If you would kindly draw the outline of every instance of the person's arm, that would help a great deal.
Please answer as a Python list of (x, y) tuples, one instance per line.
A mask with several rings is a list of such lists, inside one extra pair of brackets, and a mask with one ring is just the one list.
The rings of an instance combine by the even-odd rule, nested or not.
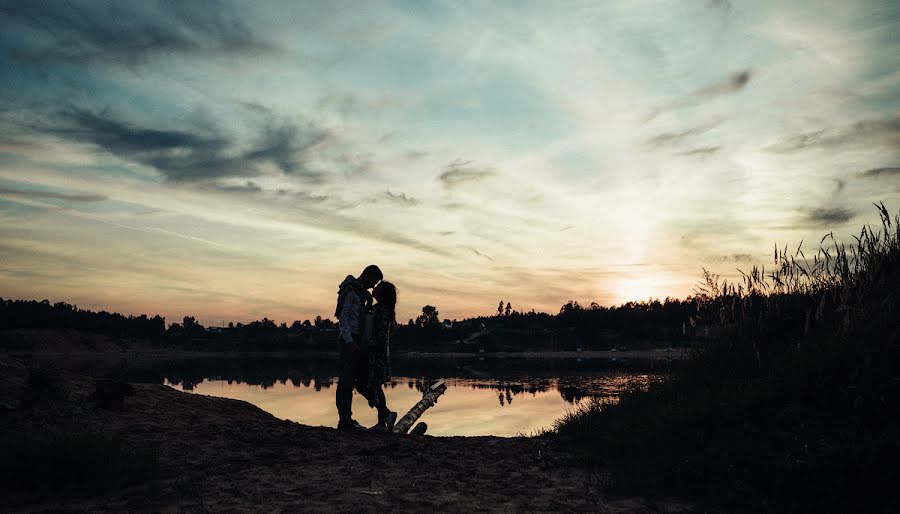
[(353, 343), (353, 333), (358, 333), (359, 323), (359, 313), (361, 308), (359, 296), (352, 291), (349, 291), (344, 301), (339, 318), (340, 322), (340, 335), (345, 345)]

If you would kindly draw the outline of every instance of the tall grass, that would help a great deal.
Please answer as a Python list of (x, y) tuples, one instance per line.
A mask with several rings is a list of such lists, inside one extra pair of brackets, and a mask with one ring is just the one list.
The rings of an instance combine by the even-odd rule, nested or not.
[(732, 509), (765, 510), (879, 510), (900, 504), (893, 494), (893, 477), (900, 469), (900, 424), (896, 421), (900, 388), (898, 338), (900, 327), (900, 214), (891, 218), (883, 203), (877, 205), (882, 227), (864, 227), (849, 246), (837, 242), (831, 233), (820, 241), (818, 251), (809, 260), (801, 246), (775, 248), (773, 269), (755, 267), (731, 284), (706, 271), (697, 292), (702, 300), (699, 318), (691, 321), (716, 328), (713, 336), (695, 345), (689, 358), (674, 369), (670, 380), (651, 386), (648, 392), (624, 395), (618, 405), (589, 407), (558, 421), (555, 430), (587, 464), (609, 463), (616, 471), (615, 489), (624, 492), (651, 492), (697, 496)]

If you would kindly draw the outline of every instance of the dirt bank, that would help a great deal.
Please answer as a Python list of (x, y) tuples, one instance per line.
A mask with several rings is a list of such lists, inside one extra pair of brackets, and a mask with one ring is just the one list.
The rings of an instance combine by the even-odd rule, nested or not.
[(28, 369), (21, 363), (5, 359), (0, 387), (0, 400), (6, 402), (0, 418), (5, 434), (48, 426), (107, 434), (122, 438), (128, 447), (158, 449), (159, 469), (156, 479), (95, 497), (46, 500), (25, 495), (3, 494), (0, 510), (173, 511), (380, 511), (549, 511), (564, 510), (618, 512), (679, 510), (683, 504), (631, 498), (608, 498), (603, 495), (604, 473), (570, 466), (551, 438), (529, 438), (396, 436), (370, 433), (352, 434), (280, 420), (246, 402), (181, 393), (165, 386), (136, 384), (123, 412), (100, 409), (90, 398), (94, 381), (81, 376), (65, 376), (65, 397), (34, 403), (25, 400), (29, 394)]

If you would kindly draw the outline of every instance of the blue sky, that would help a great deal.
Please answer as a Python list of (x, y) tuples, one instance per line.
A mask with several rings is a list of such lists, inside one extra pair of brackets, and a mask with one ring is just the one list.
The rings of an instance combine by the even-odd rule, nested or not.
[(611, 305), (629, 300), (690, 294), (703, 266), (727, 276), (768, 261), (773, 244), (813, 243), (830, 230), (844, 239), (878, 217), (871, 201), (898, 209), (900, 190), (900, 8), (895, 2), (755, 2), (752, 6), (723, 0), (683, 2), (169, 2), (0, 2), (0, 296), (72, 301), (82, 307), (161, 313), (172, 321), (191, 313), (207, 323), (268, 317), (287, 322), (330, 313), (339, 280), (374, 261), (400, 289), (400, 317), (413, 317), (423, 304), (436, 304), (445, 318), (491, 313), (501, 298), (521, 310), (557, 310), (567, 299)]

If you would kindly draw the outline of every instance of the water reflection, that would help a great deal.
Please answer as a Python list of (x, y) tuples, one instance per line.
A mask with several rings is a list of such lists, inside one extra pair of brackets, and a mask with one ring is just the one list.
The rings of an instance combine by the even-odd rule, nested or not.
[[(613, 402), (621, 392), (630, 387), (642, 387), (649, 381), (666, 373), (669, 363), (652, 361), (496, 358), (401, 358), (392, 363), (396, 378), (386, 386), (385, 392), (389, 407), (402, 415), (421, 398), (422, 392), (437, 379), (444, 379), (449, 387), (439, 402), (421, 418), (429, 425), (428, 433), (434, 435), (491, 435), (508, 436), (531, 433), (549, 426), (567, 411), (594, 399)], [(280, 418), (311, 425), (336, 426), (337, 418), (334, 400), (337, 370), (337, 357), (230, 357), (153, 362), (128, 370), (130, 380), (135, 382), (164, 383), (183, 391), (248, 401)], [(375, 424), (376, 415), (359, 395), (354, 395), (354, 415), (363, 425)]]
[[(508, 436), (533, 433), (549, 426), (563, 414), (594, 398), (604, 401), (615, 401), (617, 395), (629, 387), (644, 387), (653, 376), (645, 374), (609, 373), (586, 377), (540, 378), (513, 381), (458, 378), (445, 379), (449, 388), (436, 405), (420, 418), (429, 425), (428, 434), (441, 436), (464, 435), (485, 435)], [(182, 382), (166, 379), (163, 383), (187, 392), (238, 399), (250, 402), (278, 417), (309, 425), (336, 426), (337, 418), (334, 403), (333, 378), (286, 378), (259, 384), (251, 384), (240, 380), (212, 377), (198, 382)], [(419, 400), (433, 380), (403, 376), (384, 386), (388, 405), (402, 414)], [(376, 414), (358, 394), (354, 396), (354, 417), (367, 426), (376, 423)]]

